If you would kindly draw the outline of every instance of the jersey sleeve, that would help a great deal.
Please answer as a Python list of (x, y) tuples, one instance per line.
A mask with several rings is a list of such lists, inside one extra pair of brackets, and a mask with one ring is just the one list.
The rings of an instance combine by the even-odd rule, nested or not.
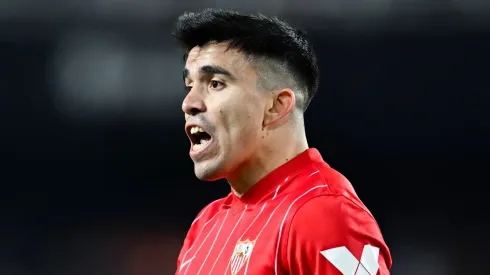
[(326, 195), (311, 199), (300, 207), (292, 218), (285, 242), (284, 253), (285, 266), (289, 274), (302, 275), (388, 275), (391, 264), (391, 256), (375, 220), (369, 212), (343, 196)]
[(185, 253), (188, 249), (190, 245), (188, 244), (190, 243), (189, 239), (185, 238), (187, 239), (185, 239), (179, 254), (178, 259), (177, 257), (176, 270), (175, 275), (178, 275), (180, 271), (183, 257), (184, 257)]
[(188, 232), (185, 239), (184, 238), (183, 244), (178, 256), (176, 266), (176, 270), (175, 275), (178, 275), (180, 272), (181, 266), (187, 253), (187, 252), (192, 245), (192, 238), (194, 234), (193, 235), (192, 225), (191, 228)]
[(199, 232), (200, 230), (212, 216), (220, 207), (222, 202), (226, 198), (221, 198), (210, 203), (200, 211), (196, 217), (191, 224), (184, 241), (176, 263), (176, 275), (179, 274), (180, 270), (184, 268), (185, 265), (189, 263), (189, 251), (193, 246), (197, 237), (199, 237)]
[(191, 224), (191, 225), (187, 233), (185, 238), (177, 260), (176, 267), (176, 271), (175, 275), (179, 274), (181, 267), (182, 264), (185, 263), (185, 258), (187, 255), (188, 251), (194, 242), (194, 238), (196, 237), (195, 230), (195, 229), (208, 208), (209, 208), (211, 204), (201, 210)]

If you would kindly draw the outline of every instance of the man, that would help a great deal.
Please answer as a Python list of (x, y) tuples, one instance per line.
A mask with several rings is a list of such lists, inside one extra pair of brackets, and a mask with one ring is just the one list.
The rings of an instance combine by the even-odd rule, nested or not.
[(186, 95), (182, 106), (186, 119), (185, 129), (191, 142), (190, 155), (194, 163), (195, 174), (201, 180), (212, 181), (224, 178), (229, 182), (232, 192), (225, 198), (212, 202), (201, 211), (191, 226), (178, 259), (176, 274), (254, 274), (335, 275), (339, 274), (360, 275), (390, 274), (391, 258), (375, 219), (359, 199), (348, 180), (324, 162), (316, 149), (309, 149), (305, 133), (303, 115), (318, 86), (318, 69), (314, 53), (304, 33), (275, 18), (261, 16), (249, 16), (230, 11), (209, 9), (198, 13), (186, 13), (177, 20), (175, 36), (186, 48), (184, 76)]

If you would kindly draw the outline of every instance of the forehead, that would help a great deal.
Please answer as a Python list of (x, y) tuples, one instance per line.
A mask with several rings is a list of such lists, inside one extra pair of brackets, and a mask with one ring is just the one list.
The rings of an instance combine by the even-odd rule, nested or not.
[(189, 51), (185, 66), (191, 74), (196, 73), (200, 67), (208, 65), (213, 65), (222, 67), (228, 70), (234, 74), (239, 74), (245, 71), (251, 70), (251, 66), (244, 55), (235, 49), (229, 49), (227, 42), (216, 43), (211, 42), (201, 47), (197, 46)]

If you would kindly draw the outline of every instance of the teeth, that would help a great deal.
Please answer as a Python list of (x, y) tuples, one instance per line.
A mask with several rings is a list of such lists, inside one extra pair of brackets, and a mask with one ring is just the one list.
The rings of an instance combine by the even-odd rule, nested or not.
[[(209, 141), (201, 138), (199, 141), (192, 145), (192, 150), (194, 151), (198, 151), (202, 149), (206, 146)], [(198, 126), (192, 126), (190, 130), (190, 134), (195, 135), (198, 133), (204, 133), (205, 131), (201, 128)]]
[(210, 141), (208, 140), (207, 140), (201, 139), (200, 142), (201, 145), (205, 145)]
[(205, 131), (201, 128), (197, 126), (193, 126), (190, 131), (191, 134), (195, 134), (199, 132), (203, 132)]

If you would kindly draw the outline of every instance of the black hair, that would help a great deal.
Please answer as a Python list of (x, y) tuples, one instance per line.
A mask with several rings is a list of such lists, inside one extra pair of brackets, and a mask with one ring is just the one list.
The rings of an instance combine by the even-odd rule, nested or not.
[(210, 42), (229, 42), (229, 47), (237, 50), (252, 58), (257, 58), (268, 61), (272, 61), (283, 66), (287, 75), (283, 76), (294, 82), (296, 87), (279, 87), (283, 88), (291, 88), (301, 95), (302, 101), (297, 103), (299, 108), (305, 111), (318, 88), (319, 71), (315, 54), (303, 31), (293, 27), (276, 17), (269, 17), (262, 15), (245, 15), (234, 11), (218, 9), (206, 9), (200, 12), (186, 12), (178, 18), (173, 35), (180, 41), (188, 53), (193, 47), (205, 45)]

